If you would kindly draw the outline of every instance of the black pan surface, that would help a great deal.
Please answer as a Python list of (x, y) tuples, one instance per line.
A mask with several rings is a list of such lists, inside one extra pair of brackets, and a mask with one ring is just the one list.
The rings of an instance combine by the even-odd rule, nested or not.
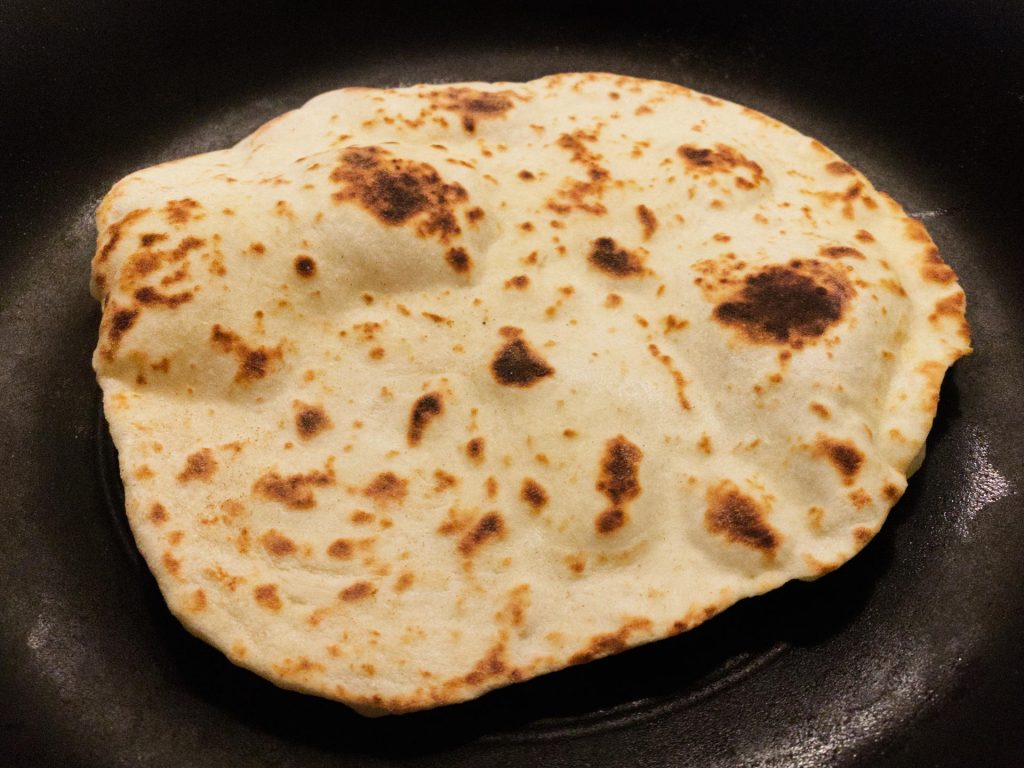
[[(459, 8), (434, 3), (108, 2), (45, 3), (8, 0), (0, 6), (0, 713), (0, 764), (16, 766), (245, 766), (924, 766), (1024, 766), (1024, 450), (1021, 446), (1024, 368), (1024, 5), (997, 2), (717, 3), (600, 6), (494, 2)], [(279, 690), (190, 637), (169, 614), (126, 531), (114, 457), (89, 363), (100, 312), (87, 292), (88, 265), (94, 246), (93, 207), (122, 174), (163, 160), (232, 144), (266, 120), (324, 90), (351, 84), (376, 86), (470, 79), (521, 80), (565, 70), (604, 70), (679, 82), (762, 110), (829, 144), (926, 223), (966, 289), (977, 351), (948, 375), (925, 463), (879, 536), (854, 561), (816, 583), (799, 583), (739, 605), (689, 634), (488, 695), (477, 702), (400, 718), (366, 721), (339, 705)]]

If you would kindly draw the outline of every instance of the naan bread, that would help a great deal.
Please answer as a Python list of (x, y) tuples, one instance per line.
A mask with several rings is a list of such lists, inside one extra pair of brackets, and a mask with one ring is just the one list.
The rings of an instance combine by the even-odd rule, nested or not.
[(946, 368), (970, 350), (964, 294), (922, 225), (829, 149), (762, 114), (676, 85), (602, 74), (564, 74), (525, 83), (429, 85), (393, 90), (350, 88), (318, 96), (229, 149), (144, 169), (119, 182), (100, 206), (92, 289), (105, 308), (94, 361), (120, 462), (130, 525), (171, 609), (187, 628), (240, 664), (285, 687), (337, 699), (366, 714), (404, 712), (470, 699), (485, 691), (691, 629), (742, 598), (838, 568), (875, 535), (920, 458)]

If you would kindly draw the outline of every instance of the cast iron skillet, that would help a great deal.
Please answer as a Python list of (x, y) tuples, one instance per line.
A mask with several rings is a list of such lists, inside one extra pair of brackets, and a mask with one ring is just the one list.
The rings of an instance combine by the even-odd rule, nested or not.
[[(0, 8), (0, 96), (2, 172), (0, 251), (0, 764), (49, 766), (448, 766), (493, 765), (1015, 766), (1024, 764), (1024, 529), (1021, 382), (1024, 377), (1021, 170), (1024, 166), (1024, 13), (1016, 2), (791, 3), (769, 9), (761, 3), (680, 3), (653, 8), (622, 4), (618, 11), (490, 3), (458, 9), (428, 2), (309, 6), (284, 2), (67, 2), (64, 7), (8, 0)], [(489, 695), (473, 703), (406, 717), (366, 722), (340, 705), (285, 692), (232, 665), (173, 621), (125, 531), (120, 492), (90, 364), (99, 314), (85, 286), (95, 236), (90, 216), (101, 195), (123, 174), (162, 160), (232, 144), (269, 118), (324, 90), (348, 84), (377, 86), (460, 79), (525, 79), (562, 70), (606, 70), (678, 82), (764, 110), (833, 147), (926, 222), (967, 291), (976, 351), (948, 376), (925, 463), (876, 541), (838, 573), (741, 604), (690, 634)]]

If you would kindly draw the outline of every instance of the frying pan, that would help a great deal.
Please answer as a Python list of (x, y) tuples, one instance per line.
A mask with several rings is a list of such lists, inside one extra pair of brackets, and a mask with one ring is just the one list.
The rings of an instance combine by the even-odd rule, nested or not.
[[(1024, 766), (1024, 451), (1021, 446), (1024, 367), (1024, 194), (1024, 4), (990, 2), (714, 3), (624, 4), (606, 14), (598, 6), (485, 2), (458, 8), (434, 3), (124, 2), (85, 0), (56, 4), (7, 0), (0, 6), (0, 493), (0, 763), (15, 766), (613, 766)], [(797, 583), (735, 607), (691, 633), (488, 695), (479, 701), (410, 716), (366, 721), (340, 705), (276, 689), (187, 634), (168, 613), (126, 530), (116, 466), (89, 363), (100, 313), (86, 291), (95, 204), (112, 183), (130, 171), (178, 156), (228, 146), (270, 118), (324, 90), (352, 84), (379, 86), (463, 79), (518, 80), (568, 70), (603, 70), (679, 82), (765, 111), (831, 146), (925, 222), (967, 290), (976, 351), (946, 378), (926, 461), (878, 537), (848, 565), (814, 583)]]

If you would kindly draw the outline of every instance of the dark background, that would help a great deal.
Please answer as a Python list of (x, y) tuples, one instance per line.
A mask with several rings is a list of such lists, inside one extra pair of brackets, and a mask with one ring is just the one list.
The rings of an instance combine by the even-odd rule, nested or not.
[[(1014, 2), (678, 3), (620, 5), (533, 3), (446, 4), (233, 2), (7, 2), (0, 11), (0, 763), (31, 766), (494, 765), (1018, 766), (1024, 764), (1024, 543), (1022, 419), (1024, 196), (1024, 4)], [(523, 79), (568, 70), (606, 70), (679, 82), (760, 109), (829, 144), (926, 223), (967, 290), (976, 351), (948, 376), (926, 462), (880, 535), (853, 562), (816, 583), (793, 585), (735, 608), (687, 635), (495, 693), (477, 702), (404, 718), (366, 721), (339, 705), (278, 690), (186, 634), (167, 612), (126, 531), (116, 472), (89, 363), (100, 313), (87, 292), (94, 206), (118, 177), (161, 160), (231, 144), (273, 116), (330, 87), (468, 79)]]

